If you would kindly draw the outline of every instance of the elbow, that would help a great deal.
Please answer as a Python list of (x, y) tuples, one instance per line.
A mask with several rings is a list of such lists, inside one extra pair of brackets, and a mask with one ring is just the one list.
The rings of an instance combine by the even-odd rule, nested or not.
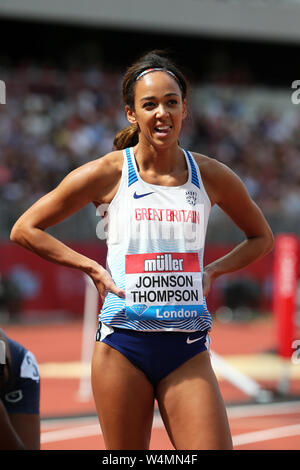
[(12, 229), (10, 233), (10, 241), (17, 243), (18, 242), (19, 234), (19, 230), (16, 224), (15, 224)]
[(24, 229), (19, 223), (15, 223), (10, 233), (10, 241), (21, 245), (24, 244), (25, 238), (25, 233)]

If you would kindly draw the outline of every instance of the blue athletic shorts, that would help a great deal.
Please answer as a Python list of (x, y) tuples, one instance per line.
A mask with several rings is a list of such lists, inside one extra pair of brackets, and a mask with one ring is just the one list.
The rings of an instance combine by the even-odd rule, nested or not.
[(209, 349), (209, 341), (208, 331), (180, 332), (144, 332), (120, 328), (111, 327), (100, 322), (96, 335), (96, 341), (101, 341), (109, 345), (123, 354), (131, 363), (144, 372), (147, 377), (154, 387), (166, 376), (192, 357), (201, 352)]

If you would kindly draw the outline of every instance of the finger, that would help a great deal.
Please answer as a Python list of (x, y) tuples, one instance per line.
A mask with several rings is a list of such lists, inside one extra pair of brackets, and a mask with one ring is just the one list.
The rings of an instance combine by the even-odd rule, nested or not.
[(99, 292), (105, 291), (104, 292), (106, 297), (108, 291), (109, 292), (113, 293), (122, 298), (125, 298), (125, 291), (117, 286), (114, 282), (109, 274), (109, 273), (104, 270), (104, 274), (102, 277), (100, 286), (101, 284), (101, 288), (98, 287)]
[(108, 292), (110, 292), (122, 298), (125, 298), (125, 291), (117, 286), (113, 281), (112, 279), (108, 279), (104, 284), (103, 282), (102, 292), (103, 290), (106, 296)]
[(125, 298), (125, 291), (122, 289), (118, 287), (113, 283), (113, 284), (107, 289), (111, 292), (122, 298)]

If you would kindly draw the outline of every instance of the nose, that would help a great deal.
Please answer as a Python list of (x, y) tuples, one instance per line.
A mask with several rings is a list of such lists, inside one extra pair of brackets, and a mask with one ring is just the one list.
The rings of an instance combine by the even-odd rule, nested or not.
[(167, 116), (168, 114), (168, 112), (165, 105), (164, 104), (160, 104), (157, 108), (156, 112), (156, 116), (157, 118), (161, 118)]

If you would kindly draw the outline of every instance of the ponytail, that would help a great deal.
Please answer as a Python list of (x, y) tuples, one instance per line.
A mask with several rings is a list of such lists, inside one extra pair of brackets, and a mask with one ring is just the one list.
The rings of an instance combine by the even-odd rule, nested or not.
[(117, 133), (114, 139), (113, 145), (113, 149), (116, 150), (120, 150), (137, 145), (138, 141), (138, 133), (139, 133), (137, 124), (132, 124)]

